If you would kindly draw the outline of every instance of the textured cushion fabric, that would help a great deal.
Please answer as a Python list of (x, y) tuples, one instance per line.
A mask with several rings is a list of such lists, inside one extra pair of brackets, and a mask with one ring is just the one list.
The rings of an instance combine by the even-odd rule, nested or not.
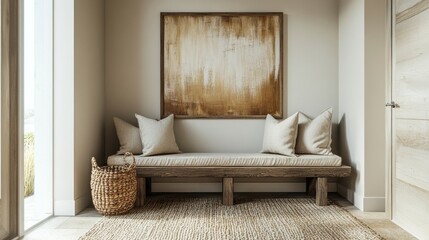
[(295, 150), (295, 146), (297, 134), (298, 113), (295, 114), (284, 120), (277, 120), (269, 114), (266, 117), (264, 134), (262, 152), (267, 153), (275, 153), (290, 156), (294, 156)]
[[(293, 157), (275, 154), (253, 153), (181, 153), (179, 154), (174, 154), (151, 156), (135, 156), (137, 166), (155, 167), (166, 166), (208, 166), (227, 167), (231, 166), (241, 167), (245, 166), (268, 167), (305, 166), (341, 166), (341, 157), (334, 155), (301, 155)], [(117, 155), (108, 156), (107, 165), (124, 165), (123, 156)]]
[(136, 127), (118, 118), (114, 117), (113, 119), (116, 130), (117, 136), (120, 143), (120, 148), (117, 154), (125, 154), (126, 152), (130, 152), (134, 154), (141, 154), (142, 152), (142, 144), (139, 131), (139, 128)]
[(316, 154), (327, 155), (331, 154), (331, 144), (332, 112), (332, 108), (329, 108), (314, 119), (311, 119), (302, 113), (299, 113), (298, 133), (295, 152), (298, 154)]
[(153, 155), (173, 153), (179, 153), (180, 151), (176, 143), (173, 126), (174, 122), (174, 115), (170, 115), (167, 117), (159, 121), (151, 119), (135, 114), (135, 115), (138, 120), (140, 132), (140, 136), (142, 141), (143, 149), (143, 156), (148, 156)]

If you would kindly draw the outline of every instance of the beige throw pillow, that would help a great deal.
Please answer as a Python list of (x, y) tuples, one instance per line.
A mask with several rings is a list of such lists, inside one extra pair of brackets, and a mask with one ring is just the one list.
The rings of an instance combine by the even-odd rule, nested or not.
[(302, 113), (299, 113), (298, 135), (296, 145), (296, 153), (303, 154), (311, 154), (328, 155), (332, 154), (331, 151), (331, 144), (332, 112), (332, 108), (329, 108), (315, 118), (311, 119)]
[(284, 120), (277, 120), (269, 114), (266, 117), (264, 134), (262, 152), (269, 153), (275, 153), (290, 156), (295, 156), (295, 146), (297, 134), (298, 113), (296, 113)]
[(173, 153), (181, 153), (176, 143), (173, 126), (174, 122), (174, 115), (172, 114), (165, 118), (159, 121), (151, 119), (135, 114), (135, 115), (138, 120), (140, 132), (140, 136), (142, 141), (143, 149), (143, 156), (148, 156), (153, 155)]
[(142, 144), (140, 136), (139, 128), (136, 127), (118, 118), (114, 117), (113, 119), (116, 130), (117, 136), (120, 143), (120, 148), (117, 154), (125, 154), (126, 152), (130, 152), (134, 154), (141, 154), (142, 152)]

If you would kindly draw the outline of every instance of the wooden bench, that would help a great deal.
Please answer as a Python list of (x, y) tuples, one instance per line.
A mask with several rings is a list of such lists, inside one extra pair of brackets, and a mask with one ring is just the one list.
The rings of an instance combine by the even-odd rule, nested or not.
[(167, 166), (157, 167), (137, 167), (137, 195), (136, 206), (143, 206), (148, 189), (150, 193), (150, 187), (147, 183), (153, 177), (217, 177), (222, 178), (223, 205), (233, 205), (234, 201), (234, 178), (248, 178), (271, 177), (306, 177), (307, 192), (311, 192), (312, 186), (315, 186), (316, 198), (316, 204), (320, 206), (327, 205), (328, 182), (327, 177), (348, 177), (351, 173), (351, 166), (342, 166), (305, 167), (216, 167), (199, 167), (195, 166), (189, 167), (185, 166), (165, 167)]

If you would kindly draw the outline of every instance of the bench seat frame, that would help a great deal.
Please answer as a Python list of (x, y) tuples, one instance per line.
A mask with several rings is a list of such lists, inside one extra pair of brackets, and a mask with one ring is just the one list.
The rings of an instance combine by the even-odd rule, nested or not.
[[(222, 178), (223, 205), (233, 205), (234, 199), (233, 195), (234, 191), (234, 178), (248, 178), (271, 177), (306, 177), (307, 193), (311, 193), (314, 185), (315, 186), (316, 198), (316, 204), (320, 206), (327, 205), (328, 182), (327, 177), (346, 177), (351, 175), (351, 166), (344, 166), (321, 167), (187, 167), (170, 167), (166, 166), (160, 167), (137, 167), (137, 193), (136, 206), (143, 206), (147, 193), (150, 192), (150, 179), (153, 177), (167, 177), (171, 178), (178, 177), (218, 177)], [(149, 184), (145, 182), (148, 180)]]

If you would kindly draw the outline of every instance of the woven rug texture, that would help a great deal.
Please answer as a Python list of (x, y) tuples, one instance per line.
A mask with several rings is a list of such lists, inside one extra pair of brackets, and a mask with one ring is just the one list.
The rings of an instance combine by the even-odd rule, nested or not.
[(270, 239), (274, 240), (289, 239), (382, 239), (379, 235), (345, 210), (331, 202), (328, 206), (317, 206), (314, 202), (314, 198), (278, 198), (256, 199), (241, 199), (233, 206), (223, 206), (219, 198), (202, 197), (186, 198), (148, 198), (143, 208), (136, 208), (124, 215), (104, 217), (79, 239), (83, 240), (134, 239), (167, 240), (186, 239), (194, 240), (242, 239)]

